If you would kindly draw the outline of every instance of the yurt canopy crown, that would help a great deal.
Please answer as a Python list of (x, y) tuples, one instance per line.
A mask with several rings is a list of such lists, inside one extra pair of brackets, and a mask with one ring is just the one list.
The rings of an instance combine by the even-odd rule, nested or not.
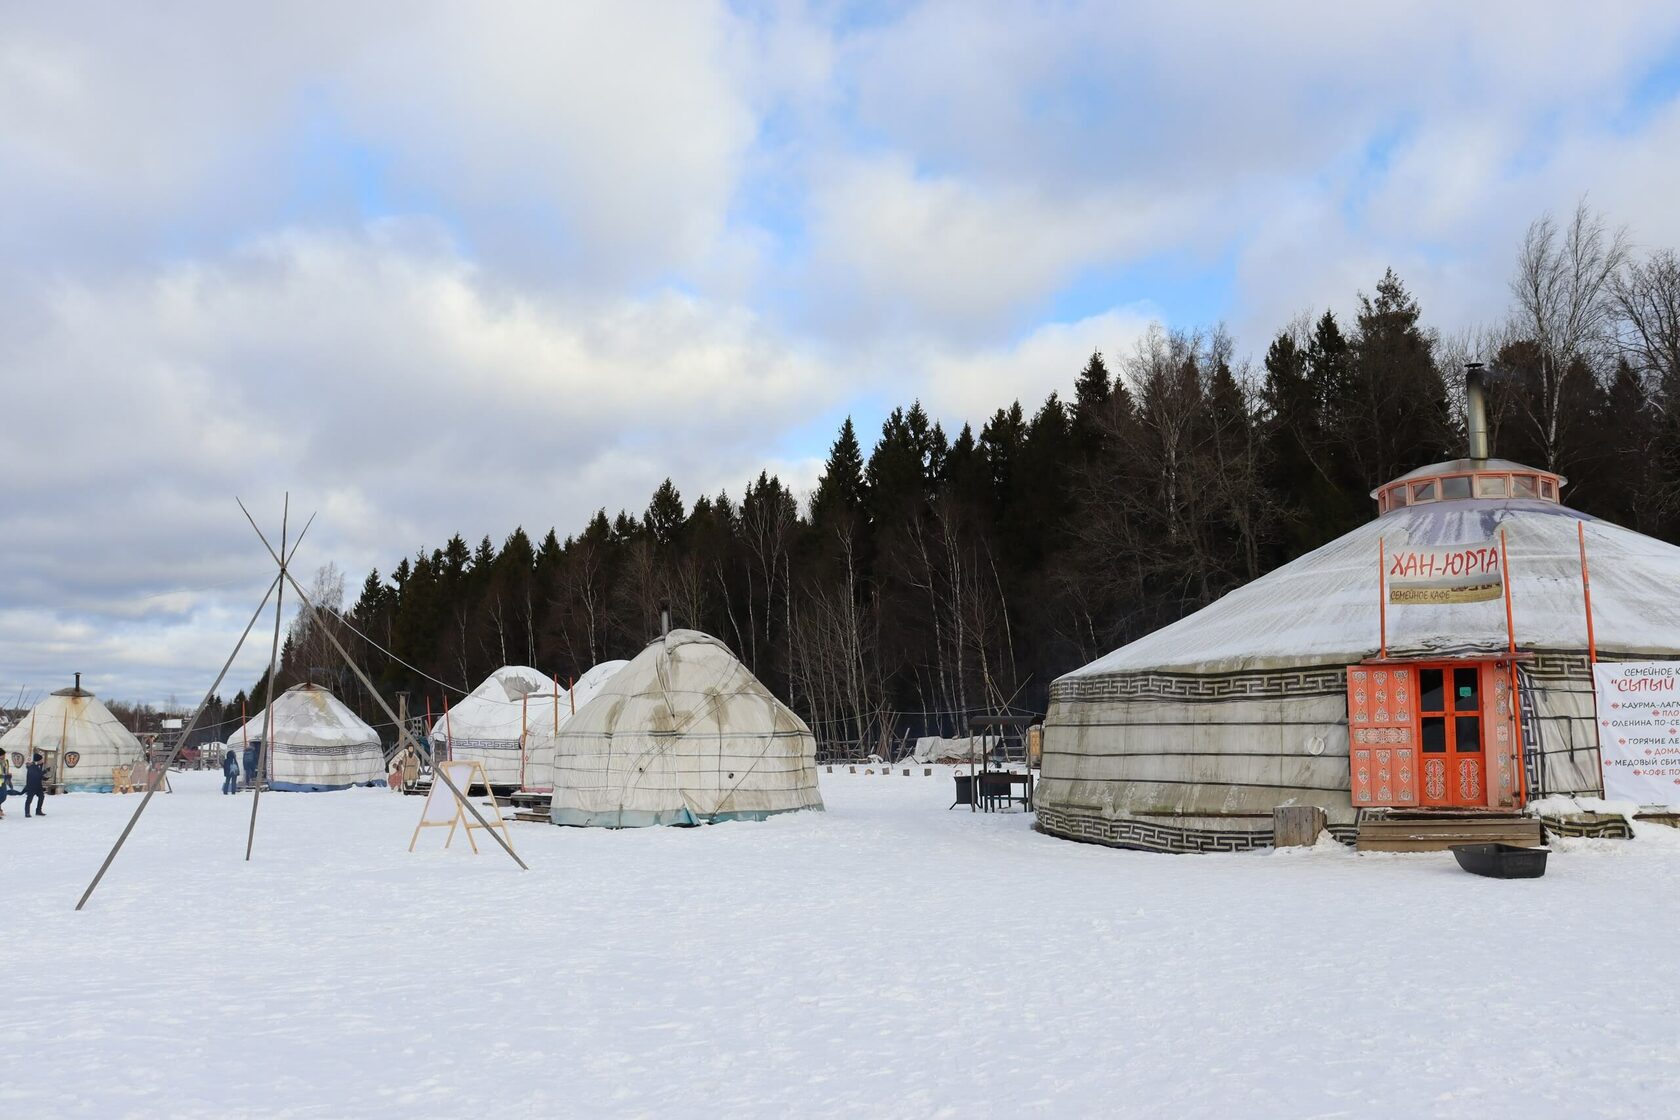
[(1466, 363), (1466, 409), (1467, 457), (1421, 467), (1371, 492), (1382, 515), (1410, 506), (1446, 501), (1477, 499), (1499, 501), (1515, 499), (1559, 505), (1562, 486), (1568, 481), (1561, 475), (1507, 460), (1490, 458), (1487, 413), (1482, 363)]

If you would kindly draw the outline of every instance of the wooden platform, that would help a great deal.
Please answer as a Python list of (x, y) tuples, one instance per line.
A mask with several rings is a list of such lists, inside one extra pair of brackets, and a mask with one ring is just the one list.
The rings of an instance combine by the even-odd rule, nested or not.
[(1396, 810), (1383, 813), (1367, 812), (1360, 821), (1356, 844), (1358, 851), (1443, 851), (1459, 844), (1500, 843), (1531, 847), (1543, 844), (1542, 823), (1535, 817), (1501, 812)]
[(546, 824), (551, 822), (550, 812), (551, 794), (526, 791), (516, 791), (508, 796), (515, 810), (514, 820)]

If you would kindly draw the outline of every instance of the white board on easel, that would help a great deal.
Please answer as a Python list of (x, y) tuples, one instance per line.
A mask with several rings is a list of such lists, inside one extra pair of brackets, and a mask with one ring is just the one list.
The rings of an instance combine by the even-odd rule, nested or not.
[[(474, 853), (479, 852), (471, 830), (486, 828), (499, 829), (511, 852), (511, 836), (481, 763), (475, 760), (439, 760), (434, 767), (434, 777), (409, 847), (412, 853), (422, 829), (446, 827), (450, 830), (443, 846), (448, 849), (458, 827), (464, 830)], [(464, 800), (474, 785), (480, 785), (489, 793), (490, 805), (485, 824), (481, 824), (468, 813)], [(461, 793), (459, 799), (436, 771), (443, 771)]]

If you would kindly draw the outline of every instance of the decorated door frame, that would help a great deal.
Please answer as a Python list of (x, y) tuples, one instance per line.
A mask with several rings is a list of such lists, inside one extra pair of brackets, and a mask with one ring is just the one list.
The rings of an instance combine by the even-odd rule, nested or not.
[(1525, 789), (1513, 662), (1510, 658), (1466, 658), (1456, 659), (1379, 660), (1349, 666), (1347, 680), (1350, 780), (1350, 798), (1355, 808), (1518, 809), (1525, 803)]

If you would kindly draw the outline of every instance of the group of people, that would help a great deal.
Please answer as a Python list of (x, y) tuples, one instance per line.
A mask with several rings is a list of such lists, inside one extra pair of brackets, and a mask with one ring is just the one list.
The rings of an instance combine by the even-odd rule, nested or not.
[[(239, 757), (231, 745), (222, 756), (222, 770), (224, 777), (222, 794), (237, 794), (240, 788), (240, 766)], [(246, 748), (245, 780), (248, 787), (254, 779), (259, 751)]]
[[(45, 760), (42, 753), (35, 752), (30, 763), (26, 767), (24, 790), (24, 814), (26, 818), (33, 816), (44, 816), (45, 772)], [(0, 751), (0, 818), (4, 817), (3, 805), (6, 799), (18, 792), (13, 785), (13, 768), (10, 756)]]

